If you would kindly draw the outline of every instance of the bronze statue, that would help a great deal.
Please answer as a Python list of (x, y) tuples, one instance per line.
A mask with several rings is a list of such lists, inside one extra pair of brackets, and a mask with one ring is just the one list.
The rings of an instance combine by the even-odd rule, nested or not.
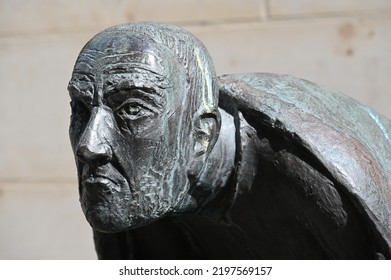
[(263, 73), (217, 76), (205, 46), (191, 34), (175, 26), (153, 23), (136, 23), (116, 26), (99, 33), (86, 44), (76, 62), (68, 88), (72, 101), (70, 137), (77, 165), (81, 207), (93, 230), (96, 250), (100, 259), (391, 259), (391, 122), (371, 109), (350, 98), (310, 82), (288, 76)]

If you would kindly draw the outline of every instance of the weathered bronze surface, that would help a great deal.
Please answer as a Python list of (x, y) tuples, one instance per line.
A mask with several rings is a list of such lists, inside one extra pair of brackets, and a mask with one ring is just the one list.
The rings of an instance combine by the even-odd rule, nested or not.
[(69, 133), (78, 171), (80, 200), (83, 211), (94, 232), (95, 246), (100, 259), (374, 259), (391, 258), (391, 122), (371, 109), (346, 96), (310, 82), (289, 76), (264, 73), (216, 76), (213, 64), (205, 47), (191, 34), (177, 27), (154, 23), (137, 23), (111, 27), (92, 38), (80, 52), (68, 87), (71, 98), (72, 115)]

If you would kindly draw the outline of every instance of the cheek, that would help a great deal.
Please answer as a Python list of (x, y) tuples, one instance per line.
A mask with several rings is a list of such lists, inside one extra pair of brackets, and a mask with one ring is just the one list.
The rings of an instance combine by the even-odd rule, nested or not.
[(71, 120), (69, 128), (69, 137), (71, 144), (72, 148), (74, 149), (76, 145), (77, 144), (81, 134), (82, 134), (82, 129), (86, 126), (82, 124), (81, 121), (77, 120)]
[[(181, 168), (185, 171), (189, 144), (185, 136), (188, 129), (188, 124), (181, 124), (179, 120), (180, 114), (168, 114), (164, 115), (138, 123), (132, 121), (131, 129), (127, 130), (121, 129), (121, 137), (122, 141), (121, 145), (117, 145), (117, 157), (122, 159), (121, 161), (129, 175), (133, 177), (135, 182), (137, 182), (141, 185), (154, 185), (173, 180), (170, 179), (173, 169)], [(127, 147), (123, 149), (120, 147)]]
[(122, 121), (117, 122), (120, 129), (123, 135), (127, 139), (131, 139), (140, 140), (144, 139), (147, 141), (161, 138), (166, 133), (167, 129), (167, 124), (166, 119), (158, 117), (154, 118), (149, 118), (136, 121)]

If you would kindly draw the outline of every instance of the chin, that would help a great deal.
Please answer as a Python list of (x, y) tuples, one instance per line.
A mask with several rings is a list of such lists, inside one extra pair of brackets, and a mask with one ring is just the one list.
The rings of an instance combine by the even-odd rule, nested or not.
[(109, 233), (113, 233), (123, 231), (131, 227), (127, 222), (128, 218), (123, 217), (117, 214), (116, 214), (104, 207), (89, 207), (85, 209), (82, 209), (88, 222), (92, 228), (101, 232)]
[(106, 208), (100, 207), (94, 207), (96, 208), (84, 210), (85, 216), (87, 220), (93, 229), (101, 232), (108, 233), (115, 233), (133, 229), (146, 225), (150, 223), (163, 217), (165, 215), (153, 215), (149, 216), (139, 215), (141, 216), (133, 215), (119, 215), (117, 211), (110, 210)]

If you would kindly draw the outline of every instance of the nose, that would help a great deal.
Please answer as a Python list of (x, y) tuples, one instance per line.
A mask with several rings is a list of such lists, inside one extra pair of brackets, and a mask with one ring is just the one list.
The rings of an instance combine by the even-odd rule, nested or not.
[(107, 163), (111, 161), (112, 157), (112, 153), (110, 147), (107, 145), (101, 144), (103, 145), (101, 145), (97, 147), (93, 147), (89, 145), (81, 145), (77, 151), (77, 157), (82, 161), (90, 163), (93, 163), (97, 165), (102, 165)]
[(112, 150), (110, 144), (110, 131), (108, 131), (110, 126), (107, 122), (107, 113), (105, 113), (103, 109), (97, 107), (92, 109), (90, 118), (88, 123), (81, 137), (76, 149), (76, 155), (78, 159), (84, 162), (94, 165), (102, 165), (107, 163), (111, 161), (112, 157)]

